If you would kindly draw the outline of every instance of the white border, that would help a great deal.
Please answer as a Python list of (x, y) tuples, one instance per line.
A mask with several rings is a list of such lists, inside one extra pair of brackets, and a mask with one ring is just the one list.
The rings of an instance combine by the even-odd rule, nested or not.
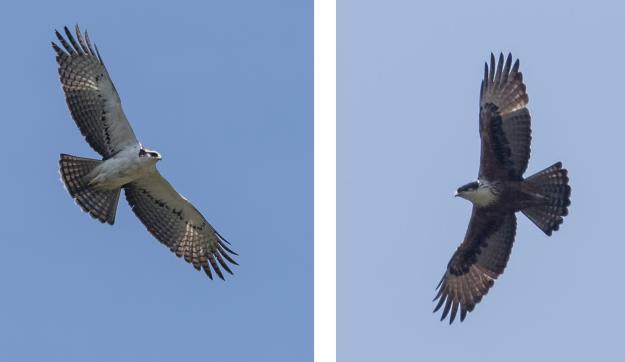
[(314, 5), (314, 242), (314, 345), (314, 362), (336, 362), (336, 356), (336, 0), (315, 0)]

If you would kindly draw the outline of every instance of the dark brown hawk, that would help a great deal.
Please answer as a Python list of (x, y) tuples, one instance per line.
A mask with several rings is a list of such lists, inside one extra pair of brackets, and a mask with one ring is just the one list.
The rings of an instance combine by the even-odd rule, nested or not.
[(528, 98), (517, 59), (513, 65), (511, 53), (505, 58), (501, 53), (497, 62), (491, 53), (490, 66), (486, 64), (480, 90), (479, 130), (481, 141), (481, 154), (478, 180), (459, 188), (456, 195), (473, 202), (473, 210), (464, 240), (453, 255), (437, 288), (438, 292), (434, 300), (438, 300), (434, 313), (444, 306), (441, 321), (450, 315), (450, 325), (459, 311), (461, 321), (474, 309), (504, 270), (508, 261), (516, 234), (516, 212), (522, 212), (547, 235), (558, 229), (568, 211), (571, 189), (568, 183), (567, 171), (559, 162), (525, 179), (523, 175), (527, 167), (530, 154), (531, 130), (530, 114), (527, 108)]

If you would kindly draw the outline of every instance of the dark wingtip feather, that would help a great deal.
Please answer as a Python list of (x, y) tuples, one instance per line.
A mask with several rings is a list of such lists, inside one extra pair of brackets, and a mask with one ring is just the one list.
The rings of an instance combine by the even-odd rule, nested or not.
[(64, 29), (66, 36), (75, 52), (76, 52), (80, 55), (83, 53), (81, 49), (78, 45), (71, 32), (67, 26), (65, 26)]
[(104, 63), (98, 49), (97, 44), (94, 43), (95, 51), (96, 49), (96, 54), (101, 64), (105, 64)]
[(443, 291), (443, 289), (439, 289), (435, 297), (434, 297), (432, 301), (436, 301), (441, 295)]
[(218, 276), (221, 280), (225, 281), (225, 279), (223, 275), (223, 274), (219, 268), (218, 268), (215, 270)]
[(225, 263), (223, 259), (219, 253), (215, 253), (215, 258), (216, 256), (217, 260), (222, 267), (230, 274), (233, 275), (233, 273), (226, 263)]
[(520, 63), (519, 59), (516, 59), (515, 63), (514, 63), (512, 71), (513, 73), (517, 73), (520, 65)]
[(210, 264), (220, 279), (225, 280), (223, 274), (220, 269), (217, 263), (213, 254), (208, 254), (208, 257)]
[[(446, 296), (440, 296), (439, 302), (437, 304), (434, 310), (433, 309), (433, 313), (435, 313), (440, 309), (446, 298), (444, 297)], [(435, 298), (434, 300), (436, 300)]]
[(85, 38), (87, 46), (91, 55), (94, 56), (96, 55), (92, 47), (89, 35), (87, 30), (85, 30)]
[(445, 273), (437, 285), (435, 289), (436, 290), (438, 290), (441, 286), (442, 285), (444, 280), (445, 280), (446, 274), (447, 273)]
[(508, 55), (506, 59), (504, 69), (504, 73), (507, 79), (508, 76), (510, 72), (512, 62), (512, 58), (511, 53), (508, 53)]
[(448, 297), (440, 320), (443, 321), (447, 316), (450, 310), (452, 305), (452, 301), (451, 298)]
[(220, 254), (230, 262), (235, 265), (239, 265), (238, 264), (234, 259), (229, 256), (227, 252), (223, 249), (221, 245), (219, 245), (218, 243), (217, 248)]
[(499, 59), (497, 63), (497, 67), (496, 69), (494, 82), (497, 84), (498, 84), (501, 82), (503, 66), (503, 53), (500, 53), (499, 55)]
[(78, 24), (76, 24), (75, 28), (75, 32), (77, 37), (78, 43), (81, 49), (83, 50), (84, 54), (91, 55), (89, 50), (86, 44), (81, 31)]
[(490, 64), (489, 68), (488, 81), (489, 85), (493, 83), (494, 79), (495, 71), (495, 58), (493, 53), (491, 51)]
[(238, 253), (235, 252), (228, 247), (225, 243), (229, 244), (229, 245), (231, 244), (216, 231), (215, 232), (215, 233), (218, 237), (218, 242), (225, 250), (234, 255), (238, 256)]
[(74, 54), (76, 52), (75, 51), (65, 39), (58, 30), (55, 30), (55, 33), (58, 39), (61, 44), (70, 55)]
[(231, 243), (217, 231), (216, 230), (214, 231), (217, 236), (222, 240), (226, 242), (227, 244), (231, 245)]
[(233, 255), (237, 256), (240, 255), (229, 248), (225, 245), (221, 243), (220, 242), (221, 247), (222, 247), (228, 252)]
[(453, 302), (452, 304), (452, 308), (450, 316), (449, 324), (451, 325), (455, 319), (457, 314), (458, 304), (457, 302)]
[(213, 280), (213, 276), (211, 270), (210, 271), (210, 266), (206, 265), (205, 266), (204, 264), (203, 269), (205, 273), (209, 278), (209, 279)]
[(436, 295), (432, 301), (436, 301), (442, 294), (444, 290), (444, 288), (441, 288), (441, 284), (442, 285), (444, 280), (445, 280), (446, 273), (445, 273), (439, 282), (435, 290), (435, 291), (439, 290), (438, 291)]
[(58, 56), (68, 55), (60, 48), (56, 43), (52, 42), (51, 43), (52, 47)]

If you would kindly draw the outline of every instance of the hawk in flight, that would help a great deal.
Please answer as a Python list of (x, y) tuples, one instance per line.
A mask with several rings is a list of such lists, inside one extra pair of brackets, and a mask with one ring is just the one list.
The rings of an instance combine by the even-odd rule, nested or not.
[(459, 309), (461, 322), (494, 284), (495, 279), (503, 273), (510, 255), (516, 232), (516, 212), (522, 212), (549, 237), (557, 229), (569, 211), (571, 189), (568, 183), (567, 171), (559, 162), (527, 178), (523, 177), (530, 155), (531, 129), (530, 115), (527, 107), (528, 99), (517, 59), (512, 65), (511, 53), (505, 58), (501, 53), (497, 62), (491, 53), (490, 66), (486, 64), (480, 90), (479, 130), (481, 141), (481, 153), (478, 180), (458, 188), (456, 195), (469, 200), (473, 205), (472, 213), (464, 240), (454, 253), (437, 288), (438, 292), (434, 300), (438, 300), (434, 313), (444, 306), (441, 321), (450, 315), (449, 324), (453, 322)]
[(61, 178), (70, 195), (83, 210), (102, 223), (114, 224), (119, 195), (122, 187), (130, 207), (152, 235), (178, 256), (183, 258), (198, 270), (203, 270), (212, 280), (214, 271), (220, 279), (224, 279), (222, 269), (233, 274), (227, 263), (237, 264), (229, 254), (237, 255), (228, 246), (228, 242), (212, 227), (197, 209), (175, 190), (156, 168), (156, 163), (162, 158), (158, 152), (145, 148), (137, 139), (123, 111), (120, 99), (96, 46), (95, 51), (86, 32), (83, 37), (77, 25), (75, 38), (66, 26), (64, 30), (67, 40), (56, 30), (56, 35), (61, 45), (52, 42), (58, 64), (58, 70), (69, 110), (79, 129), (91, 147), (104, 158), (99, 160), (61, 154), (59, 163)]

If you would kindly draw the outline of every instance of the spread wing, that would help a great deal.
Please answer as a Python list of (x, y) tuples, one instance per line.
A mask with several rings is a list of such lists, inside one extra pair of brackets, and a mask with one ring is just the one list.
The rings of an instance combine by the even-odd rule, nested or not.
[(520, 180), (527, 167), (530, 155), (531, 133), (531, 118), (527, 108), (528, 98), (519, 67), (518, 58), (511, 68), (512, 58), (509, 53), (504, 65), (503, 53), (500, 55), (496, 70), (495, 58), (491, 53), (490, 67), (485, 63), (484, 78), (481, 84), (480, 99), (480, 121), (481, 155), (479, 177), (490, 180), (497, 179), (509, 179)]
[(229, 273), (233, 274), (225, 260), (233, 264), (237, 264), (228, 253), (238, 255), (227, 247), (228, 243), (207, 221), (194, 206), (181, 195), (157, 171), (152, 174), (124, 186), (126, 198), (134, 212), (152, 235), (178, 256), (183, 258), (198, 270), (203, 269), (208, 276), (212, 279), (211, 267), (221, 279), (224, 279), (220, 266)]
[(441, 320), (445, 319), (450, 311), (450, 325), (454, 320), (460, 307), (460, 320), (463, 321), (467, 313), (473, 310), (476, 305), (494, 284), (494, 280), (503, 273), (510, 255), (516, 232), (516, 216), (512, 213), (495, 217), (488, 216), (478, 209), (474, 207), (464, 242), (457, 249), (447, 266), (447, 270), (437, 288), (438, 292), (434, 300), (439, 300), (434, 312), (438, 311), (445, 304)]
[(76, 41), (67, 27), (63, 28), (69, 42), (56, 30), (56, 35), (63, 48), (52, 42), (52, 46), (57, 55), (56, 59), (59, 66), (59, 74), (70, 112), (81, 132), (91, 147), (105, 158), (110, 157), (129, 145), (136, 145), (138, 141), (122, 109), (120, 99), (105, 67), (96, 46), (94, 53), (87, 32), (83, 38), (78, 26), (76, 26), (76, 34), (78, 41)]

